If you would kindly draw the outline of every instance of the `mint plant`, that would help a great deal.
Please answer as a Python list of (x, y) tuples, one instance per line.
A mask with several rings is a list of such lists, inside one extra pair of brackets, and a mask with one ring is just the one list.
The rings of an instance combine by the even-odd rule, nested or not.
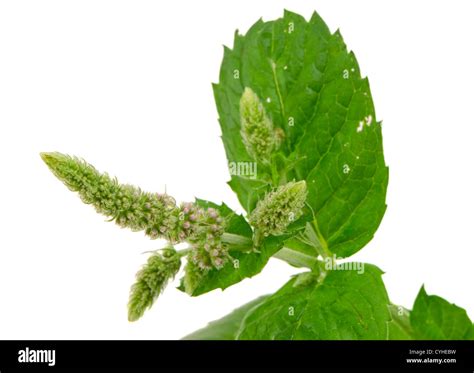
[[(199, 199), (179, 204), (168, 194), (149, 193), (130, 185), (124, 185), (81, 159), (58, 153), (41, 153), (42, 158), (57, 178), (99, 212), (121, 227), (143, 232), (149, 239), (165, 239), (165, 247), (151, 254), (131, 289), (129, 303), (129, 321), (136, 321), (151, 307), (170, 280), (184, 267), (179, 289), (194, 297), (219, 288), (224, 289), (260, 272), (272, 256), (306, 271), (294, 276), (277, 293), (263, 296), (241, 307), (229, 315), (186, 337), (190, 339), (474, 339), (474, 326), (464, 310), (421, 289), (412, 310), (391, 304), (382, 279), (382, 270), (371, 264), (341, 261), (362, 249), (372, 238), (384, 216), (388, 176), (383, 153), (381, 123), (377, 121), (368, 80), (362, 77), (354, 54), (348, 51), (339, 32), (331, 33), (322, 19), (314, 13), (309, 21), (294, 13), (285, 11), (283, 18), (268, 22), (258, 20), (244, 36), (236, 32), (233, 49), (225, 48), (218, 84), (213, 86), (225, 150), (231, 175), (230, 185), (246, 212), (245, 216), (238, 214), (225, 205)], [(180, 250), (173, 248), (177, 243), (187, 243), (187, 248)]]

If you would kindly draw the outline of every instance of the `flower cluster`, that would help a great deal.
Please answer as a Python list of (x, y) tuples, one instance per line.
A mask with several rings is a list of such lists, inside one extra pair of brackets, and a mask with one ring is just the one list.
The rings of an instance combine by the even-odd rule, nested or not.
[(147, 262), (137, 274), (135, 283), (131, 288), (128, 306), (128, 315), (129, 321), (136, 321), (143, 315), (146, 309), (150, 308), (155, 301), (166, 286), (169, 280), (173, 278), (179, 270), (181, 263), (180, 255), (171, 246), (151, 255)]
[(192, 295), (195, 290), (199, 285), (204, 275), (213, 268), (220, 269), (227, 263), (230, 258), (227, 247), (221, 241), (221, 237), (225, 229), (225, 220), (216, 209), (212, 208), (204, 209), (194, 204), (188, 203), (181, 205), (180, 222), (182, 231), (186, 236), (187, 241), (191, 244), (192, 249), (188, 256), (188, 259), (183, 280), (184, 289), (187, 293)]
[[(58, 153), (42, 153), (41, 157), (52, 171), (69, 189), (78, 193), (82, 201), (95, 207), (96, 211), (108, 217), (121, 227), (143, 232), (152, 239), (163, 238), (171, 244), (187, 242), (190, 246), (184, 279), (186, 292), (192, 293), (199, 285), (200, 281), (209, 270), (222, 268), (229, 260), (228, 248), (221, 239), (226, 227), (226, 221), (215, 207), (206, 208), (193, 203), (184, 203), (178, 206), (173, 198), (166, 194), (152, 193), (145, 192), (135, 186), (122, 184), (107, 174), (98, 172), (93, 166), (78, 158)], [(146, 264), (137, 275), (137, 280), (131, 289), (129, 305), (129, 320), (134, 321), (141, 317), (147, 308), (151, 306), (168, 282), (179, 271), (181, 255), (171, 247), (151, 256)]]
[(164, 238), (171, 243), (187, 242), (191, 244), (192, 249), (189, 258), (202, 270), (222, 267), (228, 259), (227, 248), (221, 242), (221, 236), (224, 232), (225, 222), (216, 209), (212, 208), (204, 209), (192, 203), (185, 203), (178, 207), (174, 199), (167, 194), (151, 193), (145, 192), (134, 186), (119, 184), (117, 180), (106, 174), (99, 173), (93, 166), (80, 159), (57, 153), (41, 153), (42, 158), (56, 176), (72, 191), (78, 192), (83, 202), (93, 205), (98, 212), (114, 220), (119, 226), (136, 231), (144, 231), (151, 239)]
[(284, 233), (286, 229), (292, 222), (297, 220), (303, 214), (302, 210), (305, 204), (307, 194), (306, 181), (292, 181), (279, 187), (275, 190), (267, 194), (263, 199), (258, 202), (256, 207), (250, 215), (249, 220), (252, 225), (264, 236), (273, 235), (280, 235)]
[(221, 241), (221, 237), (224, 232), (225, 222), (216, 209), (212, 208), (204, 209), (190, 203), (182, 204), (183, 220), (182, 224), (183, 230), (187, 235), (187, 241), (191, 243), (193, 248), (189, 258), (200, 270), (208, 270), (212, 268), (220, 269), (227, 262), (229, 255), (225, 246)]

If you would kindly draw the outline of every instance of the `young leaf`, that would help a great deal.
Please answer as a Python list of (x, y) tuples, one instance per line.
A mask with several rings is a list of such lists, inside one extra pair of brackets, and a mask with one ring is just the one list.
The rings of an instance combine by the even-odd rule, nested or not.
[(469, 318), (465, 310), (451, 303), (436, 295), (428, 295), (422, 286), (417, 297), (410, 317), (411, 325), (415, 333), (416, 339), (443, 340), (453, 340), (474, 339), (473, 324)]
[(262, 296), (234, 310), (234, 311), (220, 319), (210, 322), (207, 326), (192, 333), (181, 339), (185, 340), (234, 340), (240, 327), (242, 320), (251, 309), (264, 301), (268, 296)]
[[(255, 178), (233, 173), (229, 184), (236, 193), (245, 210), (251, 213), (259, 199), (273, 187), (291, 180), (305, 180), (308, 186), (308, 202), (314, 212), (322, 236), (331, 252), (343, 257), (352, 255), (370, 241), (379, 225), (386, 208), (385, 198), (389, 172), (384, 162), (380, 124), (376, 120), (368, 80), (362, 78), (354, 54), (348, 52), (339, 32), (331, 34), (322, 19), (315, 13), (309, 22), (296, 14), (285, 11), (283, 18), (269, 22), (257, 21), (243, 37), (236, 32), (233, 49), (225, 48), (218, 84), (214, 85), (214, 93), (227, 157), (230, 164), (256, 162), (258, 171)], [(280, 147), (274, 153), (270, 167), (249, 152), (241, 136), (241, 122), (240, 101), (246, 88), (251, 89), (260, 100), (264, 110), (275, 129), (282, 132)]]
[(388, 334), (387, 323), (391, 320), (388, 306), (389, 302), (381, 276), (383, 271), (372, 265), (364, 264), (363, 274), (353, 270), (330, 270), (325, 278), (316, 282), (308, 283), (302, 280), (299, 285), (298, 277), (292, 279), (276, 293), (268, 298), (248, 314), (243, 321), (238, 339), (316, 339), (320, 340), (333, 339), (386, 339)]

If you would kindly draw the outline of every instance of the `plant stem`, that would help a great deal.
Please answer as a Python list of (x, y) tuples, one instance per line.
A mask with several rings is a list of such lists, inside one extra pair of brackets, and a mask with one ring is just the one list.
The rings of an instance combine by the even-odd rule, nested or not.
[(241, 235), (226, 232), (222, 234), (221, 238), (222, 242), (228, 244), (231, 248), (235, 250), (246, 251), (251, 251), (253, 248), (253, 243), (252, 239)]
[[(289, 248), (284, 247), (272, 256), (276, 258), (287, 262), (287, 263), (296, 267), (303, 267), (312, 269), (317, 262), (317, 258), (300, 252)], [(231, 249), (235, 250), (244, 251), (251, 251), (253, 248), (253, 240), (248, 237), (236, 234), (226, 232), (221, 236), (222, 242), (223, 242), (229, 245)]]
[(278, 259), (285, 261), (291, 265), (298, 267), (303, 267), (312, 269), (317, 262), (317, 258), (311, 256), (291, 249), (284, 247), (272, 256)]
[(185, 248), (187, 249), (178, 250), (177, 252), (180, 257), (186, 256), (192, 249), (190, 248)]

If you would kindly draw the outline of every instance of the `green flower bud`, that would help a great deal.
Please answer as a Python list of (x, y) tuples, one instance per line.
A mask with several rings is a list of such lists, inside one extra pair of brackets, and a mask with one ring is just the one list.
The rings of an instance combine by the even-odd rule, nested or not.
[(268, 117), (262, 104), (258, 97), (251, 88), (246, 87), (240, 100), (241, 137), (248, 153), (256, 160), (265, 163), (269, 163), (272, 152), (276, 149), (280, 141), (275, 133), (272, 121)]
[(181, 263), (179, 254), (171, 246), (152, 255), (144, 266), (136, 275), (136, 282), (131, 288), (128, 306), (128, 317), (129, 321), (137, 321), (144, 313), (155, 301), (166, 286), (169, 280), (173, 278), (179, 270)]
[(275, 190), (267, 194), (263, 199), (258, 202), (256, 207), (250, 215), (249, 220), (252, 225), (257, 229), (259, 233), (265, 236), (272, 235), (279, 235), (283, 234), (288, 226), (302, 215), (302, 211), (307, 197), (307, 190), (305, 181), (301, 181), (295, 182), (293, 181), (279, 187)]

